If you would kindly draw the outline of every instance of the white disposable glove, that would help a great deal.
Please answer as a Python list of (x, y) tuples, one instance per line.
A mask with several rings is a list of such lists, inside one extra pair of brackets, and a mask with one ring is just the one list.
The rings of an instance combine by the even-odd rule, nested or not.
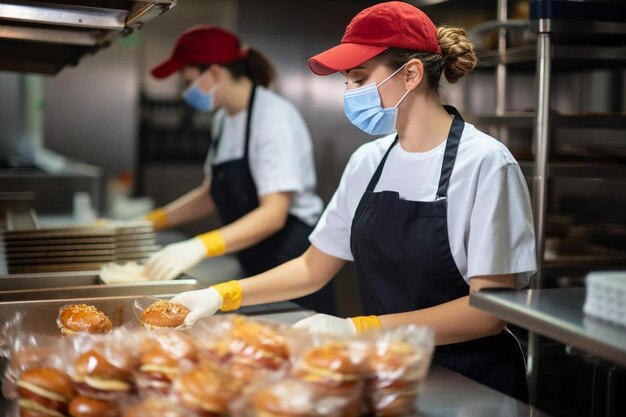
[(346, 319), (324, 314), (317, 314), (301, 320), (294, 324), (293, 328), (301, 329), (307, 331), (315, 333), (320, 333), (340, 335), (356, 335), (357, 331), (351, 319)]
[(212, 287), (205, 289), (190, 291), (181, 293), (171, 299), (171, 302), (181, 304), (188, 308), (190, 311), (185, 320), (184, 325), (189, 326), (193, 325), (198, 319), (215, 314), (222, 306), (222, 296)]
[(152, 280), (166, 280), (173, 279), (196, 265), (204, 259), (206, 255), (206, 247), (199, 238), (193, 238), (185, 241), (169, 245), (156, 253), (150, 258), (145, 268), (145, 274)]

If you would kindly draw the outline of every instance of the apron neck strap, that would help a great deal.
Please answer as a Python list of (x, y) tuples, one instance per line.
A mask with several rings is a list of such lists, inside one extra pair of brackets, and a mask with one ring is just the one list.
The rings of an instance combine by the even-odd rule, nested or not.
[(387, 150), (378, 166), (367, 187), (365, 191), (373, 192), (378, 182), (382, 172), (384, 165), (389, 154), (391, 150), (399, 140), (399, 135), (398, 137), (397, 133), (394, 140)]
[[(249, 151), (250, 131), (251, 122), (253, 105), (257, 88), (256, 89), (257, 85), (253, 83), (250, 97), (247, 109), (246, 122), (245, 134), (244, 149), (244, 158), (247, 159)], [(224, 121), (222, 120), (220, 125), (218, 134), (212, 144), (213, 151), (214, 155), (217, 152), (217, 148), (222, 136), (223, 132), (224, 125)]]
[(465, 122), (457, 110), (453, 106), (443, 105), (447, 112), (453, 116), (452, 124), (446, 141), (446, 145), (440, 178), (436, 198), (436, 200), (445, 199), (447, 198), (447, 192), (451, 175), (453, 170), (460, 141), (464, 127)]
[(247, 110), (246, 126), (245, 135), (245, 140), (244, 157), (247, 161), (248, 157), (249, 151), (250, 133), (250, 130), (252, 115), (253, 106), (255, 98), (255, 94), (257, 89), (256, 83), (253, 83), (252, 86), (250, 97)]
[[(456, 109), (453, 106), (443, 105), (447, 112), (453, 116), (452, 124), (446, 141), (446, 145), (442, 167), (436, 199), (438, 200), (447, 198), (447, 192), (451, 175), (455, 162), (459, 144), (464, 127), (464, 120)], [(377, 184), (382, 173), (383, 168), (387, 158), (391, 150), (399, 140), (399, 136), (397, 134), (394, 140), (387, 150), (384, 156), (378, 166), (365, 191), (373, 192)]]

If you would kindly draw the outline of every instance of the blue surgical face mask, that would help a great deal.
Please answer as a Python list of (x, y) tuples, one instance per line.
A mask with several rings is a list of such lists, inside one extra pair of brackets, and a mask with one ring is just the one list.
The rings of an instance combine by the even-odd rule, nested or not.
[(344, 110), (346, 115), (350, 122), (363, 131), (371, 135), (383, 135), (393, 133), (395, 130), (397, 115), (397, 108), (411, 90), (407, 90), (394, 107), (388, 108), (383, 108), (378, 88), (398, 73), (407, 64), (405, 64), (379, 84), (373, 83), (367, 85), (359, 88), (344, 91)]
[(204, 75), (204, 73), (184, 91), (182, 95), (183, 100), (194, 109), (201, 112), (209, 112), (214, 109), (215, 95), (219, 84), (215, 84), (208, 93), (201, 90), (199, 84)]

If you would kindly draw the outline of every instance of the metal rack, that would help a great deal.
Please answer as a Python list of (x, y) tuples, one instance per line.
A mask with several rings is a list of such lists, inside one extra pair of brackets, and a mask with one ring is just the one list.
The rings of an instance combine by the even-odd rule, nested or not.
[(0, 1), (0, 70), (55, 74), (68, 65), (76, 65), (83, 56), (109, 46), (116, 38), (131, 34), (153, 19), (176, 5), (177, 0), (109, 0), (21, 1)]
[[(600, 114), (561, 115), (551, 110), (553, 76), (560, 74), (582, 73), (596, 69), (625, 68), (626, 62), (626, 5), (619, 2), (572, 1), (562, 0), (531, 0), (530, 5), (530, 20), (525, 24), (518, 20), (507, 20), (507, 0), (498, 0), (497, 20), (469, 31), (475, 34), (487, 30), (499, 30), (497, 50), (483, 52), (479, 56), (479, 69), (495, 69), (496, 100), (494, 114), (467, 115), (468, 121), (484, 126), (495, 127), (499, 138), (507, 142), (511, 129), (533, 129), (532, 161), (521, 161), (520, 165), (531, 186), (536, 232), (537, 258), (538, 271), (531, 283), (531, 288), (545, 288), (546, 278), (566, 274), (580, 275), (590, 270), (615, 268), (626, 265), (626, 255), (599, 257), (574, 262), (570, 259), (545, 259), (548, 198), (552, 179), (626, 179), (625, 154), (607, 152), (594, 159), (567, 157), (556, 160), (550, 157), (554, 129), (594, 129), (617, 130), (626, 129), (626, 114), (621, 113), (623, 101), (620, 93), (616, 91), (612, 100), (613, 107), (619, 107), (618, 113)], [(506, 88), (511, 71), (534, 74), (535, 82), (534, 111), (515, 112), (506, 110)], [(539, 339), (534, 333), (530, 333), (528, 343), (528, 368), (531, 391), (531, 403), (536, 404), (537, 358)], [(528, 27), (536, 37), (536, 43), (512, 47), (506, 45), (506, 30), (519, 30)]]

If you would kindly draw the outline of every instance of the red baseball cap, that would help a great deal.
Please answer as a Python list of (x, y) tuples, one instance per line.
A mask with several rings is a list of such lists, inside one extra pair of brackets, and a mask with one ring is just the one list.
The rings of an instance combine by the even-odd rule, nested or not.
[(192, 28), (183, 33), (178, 39), (170, 58), (164, 62), (153, 68), (151, 72), (153, 76), (160, 79), (165, 78), (189, 64), (204, 65), (216, 64), (232, 62), (242, 56), (242, 52), (239, 38), (232, 33), (223, 29), (214, 26), (200, 25)]
[(427, 15), (417, 8), (404, 2), (396, 1), (377, 4), (362, 11), (355, 16), (347, 27), (340, 44), (308, 59), (308, 64), (311, 71), (318, 75), (327, 75), (340, 71), (351, 69), (365, 62), (391, 47), (395, 47), (424, 52), (441, 53), (437, 38), (437, 28)]

